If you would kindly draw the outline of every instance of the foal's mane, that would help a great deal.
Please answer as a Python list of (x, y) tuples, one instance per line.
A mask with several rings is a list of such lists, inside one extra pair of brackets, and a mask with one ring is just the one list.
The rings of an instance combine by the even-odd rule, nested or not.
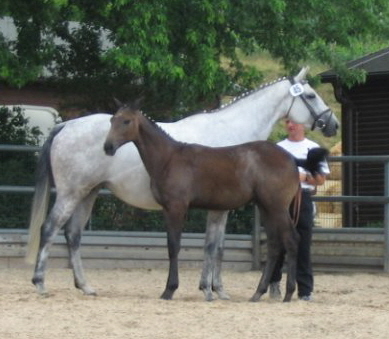
[(178, 141), (169, 135), (165, 130), (160, 127), (154, 119), (146, 114), (141, 110), (138, 110), (143, 117), (157, 130), (171, 140), (175, 141), (174, 142), (186, 144), (187, 143), (185, 143)]
[(163, 134), (169, 139), (175, 142), (183, 144), (187, 144), (188, 143), (178, 141), (168, 134), (165, 130), (161, 128), (153, 118), (143, 112), (140, 108), (140, 100), (136, 100), (135, 102), (127, 102), (120, 105), (119, 110), (122, 109), (127, 109), (131, 111), (138, 112), (142, 116), (158, 131)]

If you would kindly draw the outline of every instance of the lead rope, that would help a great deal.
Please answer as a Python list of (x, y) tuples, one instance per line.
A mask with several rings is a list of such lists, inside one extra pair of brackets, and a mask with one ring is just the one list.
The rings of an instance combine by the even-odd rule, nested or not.
[(302, 197), (302, 191), (301, 186), (300, 184), (297, 192), (294, 198), (293, 203), (293, 213), (292, 217), (293, 227), (296, 227), (299, 219), (300, 214), (300, 210)]

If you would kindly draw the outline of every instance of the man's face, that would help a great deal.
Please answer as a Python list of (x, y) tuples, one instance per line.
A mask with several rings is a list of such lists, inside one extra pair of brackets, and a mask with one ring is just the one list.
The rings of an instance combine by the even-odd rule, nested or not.
[(295, 123), (294, 122), (290, 120), (286, 120), (285, 123), (286, 129), (288, 133), (289, 134), (304, 133), (304, 126), (303, 124), (299, 124)]

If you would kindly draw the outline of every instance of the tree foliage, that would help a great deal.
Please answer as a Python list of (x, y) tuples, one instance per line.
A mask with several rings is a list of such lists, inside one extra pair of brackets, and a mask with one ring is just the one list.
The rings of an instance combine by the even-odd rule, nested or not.
[[(36, 156), (31, 152), (2, 151), (0, 154), (0, 185), (18, 185), (27, 186), (33, 184), (34, 176), (34, 170), (36, 163)], [(20, 108), (9, 109), (5, 107), (0, 107), (0, 144), (37, 145), (40, 135), (42, 134), (38, 128), (28, 128), (28, 121), (24, 116)], [(5, 193), (0, 194), (0, 228), (10, 228), (14, 227), (21, 228), (26, 227), (26, 220), (28, 220), (31, 196), (23, 194)]]
[[(172, 109), (178, 114), (218, 104), (217, 98), (256, 86), (262, 79), (262, 73), (265, 69), (249, 67), (242, 62), (240, 55), (265, 51), (282, 63), (286, 72), (293, 71), (308, 60), (315, 60), (335, 69), (346, 83), (363, 80), (363, 74), (347, 71), (344, 62), (383, 47), (381, 42), (386, 43), (389, 34), (389, 2), (385, 0), (350, 0), (346, 2), (338, 0), (157, 0), (1, 0), (0, 5), (0, 17), (8, 23), (0, 33), (0, 80), (10, 86), (21, 87), (42, 78), (65, 92), (76, 93), (83, 99), (83, 107), (90, 110), (105, 109), (114, 95), (123, 100), (146, 96), (145, 107), (155, 118), (167, 120)], [(92, 220), (92, 227), (97, 229), (113, 223), (117, 229), (132, 229), (129, 220), (137, 220), (137, 229), (162, 230), (162, 219), (154, 213), (132, 209), (110, 198), (97, 203), (98, 219)], [(31, 185), (35, 155), (2, 153), (2, 184), (17, 185)], [(25, 129), (25, 121), (23, 117), (3, 111), (0, 115), (0, 143), (34, 143), (34, 135)], [(26, 221), (30, 197), (22, 196), (26, 201), (16, 201), (16, 195), (2, 195), (2, 217), (19, 217), (18, 222), (8, 219), (2, 227), (20, 227), (20, 215)], [(252, 213), (245, 209), (234, 211), (229, 219), (229, 232), (250, 232)], [(188, 216), (189, 231), (203, 230), (204, 213), (195, 211)], [(18, 206), (25, 207), (21, 212), (15, 211)], [(12, 27), (17, 31), (12, 35)]]
[(12, 41), (0, 35), (0, 78), (11, 85), (20, 86), (37, 79), (43, 74), (52, 76), (70, 88), (89, 97), (95, 106), (99, 106), (114, 94), (126, 98), (143, 94), (147, 97), (150, 110), (161, 111), (167, 108), (195, 109), (197, 104), (202, 105), (237, 88), (255, 86), (261, 79), (261, 71), (243, 65), (237, 54), (237, 49), (249, 54), (259, 50), (265, 50), (281, 61), (287, 71), (296, 68), (303, 60), (314, 59), (334, 67), (349, 81), (357, 80), (344, 70), (344, 60), (351, 53), (357, 53), (354, 46), (361, 46), (361, 42), (387, 41), (388, 33), (389, 4), (387, 0), (351, 0), (346, 3), (338, 0), (256, 0), (147, 0), (143, 1), (127, 0), (33, 0), (2, 0), (0, 7), (0, 17), (11, 17), (17, 29), (17, 37)]
[(39, 141), (39, 138), (42, 134), (38, 127), (28, 127), (28, 119), (24, 115), (20, 107), (15, 107), (12, 109), (5, 107), (0, 107), (0, 144), (6, 144), (29, 145), (37, 145)]

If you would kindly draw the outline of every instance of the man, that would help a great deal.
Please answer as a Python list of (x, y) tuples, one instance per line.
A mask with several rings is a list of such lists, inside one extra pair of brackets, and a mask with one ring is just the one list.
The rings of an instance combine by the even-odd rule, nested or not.
[[(298, 295), (300, 300), (308, 301), (312, 301), (313, 284), (314, 286), (310, 251), (312, 235), (312, 230), (314, 223), (314, 215), (313, 204), (311, 196), (316, 191), (316, 186), (324, 184), (326, 177), (330, 172), (327, 162), (323, 162), (321, 168), (321, 173), (314, 176), (299, 167), (300, 180), (302, 189), (302, 195), (299, 218), (296, 227), (300, 237), (297, 256), (297, 270), (296, 275)], [(306, 159), (308, 150), (317, 147), (321, 147), (316, 143), (306, 138), (305, 133), (304, 125), (295, 123), (286, 119), (286, 130), (288, 134), (287, 138), (277, 144), (291, 153), (295, 158)], [(280, 284), (282, 276), (282, 268), (284, 261), (284, 255), (278, 261), (273, 274), (270, 284), (270, 299), (281, 299)]]

